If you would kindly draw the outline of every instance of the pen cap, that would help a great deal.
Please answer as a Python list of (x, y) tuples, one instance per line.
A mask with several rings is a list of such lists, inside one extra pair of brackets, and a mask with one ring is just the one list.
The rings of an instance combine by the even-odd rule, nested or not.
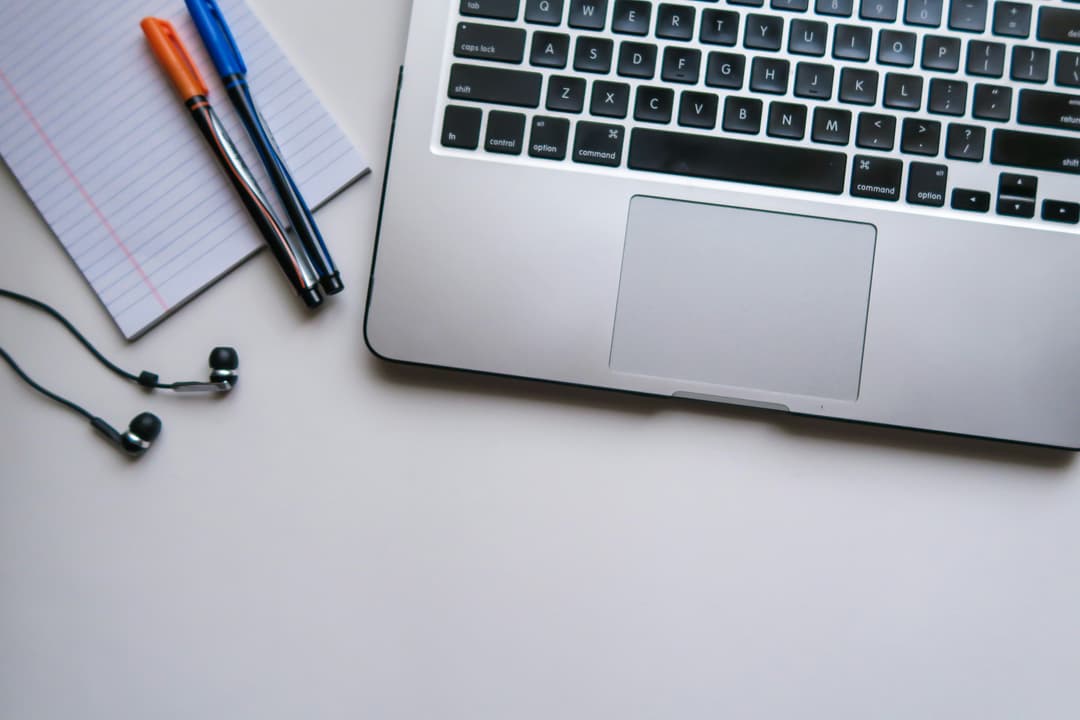
[(150, 17), (141, 20), (140, 26), (147, 38), (151, 49), (161, 66), (171, 78), (184, 102), (196, 95), (207, 95), (209, 91), (205, 82), (179, 37), (174, 27), (166, 20)]
[(234, 38), (217, 3), (213, 0), (185, 0), (190, 14), (220, 76), (224, 78), (234, 75), (245, 75), (247, 70)]

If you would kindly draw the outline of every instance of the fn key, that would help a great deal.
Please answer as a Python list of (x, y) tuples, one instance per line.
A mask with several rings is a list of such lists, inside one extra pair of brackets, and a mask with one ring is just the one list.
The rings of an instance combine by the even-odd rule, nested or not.
[(448, 106), (445, 111), (441, 143), (444, 147), (467, 149), (474, 150), (478, 148), (482, 115), (482, 111), (478, 108), (471, 108), (456, 106)]

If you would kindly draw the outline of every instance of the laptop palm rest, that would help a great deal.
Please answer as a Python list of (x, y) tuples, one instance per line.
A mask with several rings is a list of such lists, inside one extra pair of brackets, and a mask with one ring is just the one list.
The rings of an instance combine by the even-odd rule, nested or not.
[[(631, 200), (609, 366), (615, 371), (726, 387), (852, 401), (858, 397), (877, 229), (873, 225), (637, 196)], [(684, 390), (691, 392), (701, 388), (689, 385)]]

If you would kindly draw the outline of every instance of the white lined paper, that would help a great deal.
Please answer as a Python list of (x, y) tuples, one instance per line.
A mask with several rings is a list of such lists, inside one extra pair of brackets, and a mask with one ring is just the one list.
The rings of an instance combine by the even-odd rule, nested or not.
[[(145, 16), (165, 17), (175, 25), (211, 89), (210, 100), (256, 177), (273, 199), (272, 189), (183, 5), (179, 0), (117, 0), (105, 5), (78, 0), (13, 0), (0, 7), (0, 154), (127, 338), (134, 339), (263, 246), (260, 236), (189, 115), (151, 54), (138, 23)], [(219, 0), (247, 63), (252, 91), (305, 198), (315, 208), (368, 170), (366, 164), (243, 0)]]

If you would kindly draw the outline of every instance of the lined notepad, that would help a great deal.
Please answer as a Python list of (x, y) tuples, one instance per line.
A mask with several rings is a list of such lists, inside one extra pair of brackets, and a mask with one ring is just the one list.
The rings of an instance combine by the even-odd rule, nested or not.
[[(181, 0), (113, 0), (104, 4), (81, 0), (7, 0), (0, 5), (0, 153), (126, 337), (132, 340), (263, 246), (259, 235), (173, 88), (152, 57), (138, 23), (146, 15), (173, 21), (211, 89), (210, 100), (265, 191), (273, 195), (271, 186), (232, 108)], [(255, 97), (307, 202), (315, 208), (367, 170), (366, 164), (243, 0), (219, 0), (246, 60)]]

